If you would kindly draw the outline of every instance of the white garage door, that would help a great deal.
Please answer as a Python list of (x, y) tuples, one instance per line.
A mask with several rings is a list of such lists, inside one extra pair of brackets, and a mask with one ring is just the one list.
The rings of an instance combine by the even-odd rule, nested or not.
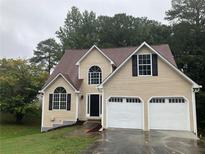
[(137, 98), (133, 98), (111, 97), (108, 101), (108, 127), (119, 128), (127, 128), (142, 129), (143, 127), (143, 111), (142, 102)]
[(189, 118), (188, 103), (186, 102), (184, 98), (178, 97), (179, 98), (174, 97), (176, 98), (154, 98), (150, 101), (149, 105), (149, 109), (150, 115), (149, 113), (150, 125), (150, 129), (172, 130), (190, 130), (189, 122)]

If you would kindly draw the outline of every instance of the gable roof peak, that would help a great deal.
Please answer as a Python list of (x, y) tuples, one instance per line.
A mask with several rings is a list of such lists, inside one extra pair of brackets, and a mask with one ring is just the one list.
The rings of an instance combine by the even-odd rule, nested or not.
[(68, 83), (75, 92), (79, 92), (73, 85), (70, 81), (70, 78), (68, 74), (58, 73), (49, 83), (42, 88), (43, 89), (39, 91), (42, 92), (46, 91), (44, 90), (47, 89), (49, 85), (53, 82), (60, 76)]
[(119, 66), (120, 67), (116, 67), (118, 68), (114, 70), (114, 72), (109, 75), (102, 83), (97, 86), (98, 88), (102, 88), (105, 83), (114, 75), (115, 75), (115, 74), (128, 60), (141, 49), (144, 45), (146, 46), (152, 51), (156, 54), (165, 62), (178, 73), (192, 84), (194, 88), (201, 88), (201, 86), (199, 85), (187, 76), (182, 72), (174, 65), (163, 56), (157, 51), (147, 43), (145, 41), (138, 47), (137, 48), (137, 49), (124, 60)]
[(103, 51), (94, 44), (81, 58), (76, 62), (76, 65), (79, 65), (82, 60), (95, 48), (107, 59), (109, 60), (112, 65), (116, 65), (115, 64)]

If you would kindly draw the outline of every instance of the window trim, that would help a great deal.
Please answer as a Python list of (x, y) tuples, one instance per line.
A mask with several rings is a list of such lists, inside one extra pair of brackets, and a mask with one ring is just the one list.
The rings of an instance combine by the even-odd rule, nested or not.
[[(138, 73), (137, 71), (138, 75), (139, 76), (145, 76), (143, 77), (149, 76), (153, 76), (152, 73), (152, 53), (147, 53), (143, 54), (138, 54), (137, 57), (137, 69)], [(151, 71), (150, 75), (140, 75), (139, 70), (139, 66), (142, 64), (139, 64), (139, 56), (142, 55), (150, 55), (150, 71)], [(148, 63), (147, 65), (149, 65)]]
[[(52, 97), (52, 110), (57, 111), (63, 111), (63, 110), (67, 111), (67, 98), (68, 100), (67, 96), (68, 94), (65, 88), (63, 86), (62, 88), (65, 90), (65, 93), (55, 93), (55, 91), (56, 89), (62, 87), (60, 85), (59, 87), (55, 88), (53, 93), (51, 94), (53, 94)], [(63, 101), (63, 104), (65, 102), (65, 109), (61, 109), (60, 106), (61, 108), (61, 99), (62, 95), (65, 95), (65, 101)], [(55, 95), (56, 95), (60, 98), (58, 98), (58, 109), (56, 108), (54, 108), (54, 102), (57, 102), (57, 101), (54, 100)]]
[[(87, 75), (87, 84), (92, 86), (93, 85), (98, 85), (102, 83), (103, 79), (103, 72), (100, 66), (96, 65), (93, 65), (89, 67)], [(100, 82), (96, 84), (92, 84), (90, 78), (90, 68), (94, 67), (92, 66), (96, 66), (100, 68), (101, 72), (101, 81)]]
[[(52, 110), (62, 110), (60, 111), (64, 110), (67, 110), (67, 94), (69, 93), (53, 93), (53, 94), (52, 98), (53, 96), (52, 101)], [(65, 109), (62, 109), (60, 108), (61, 104), (61, 95), (64, 94), (66, 95), (66, 101), (62, 101), (66, 103), (66, 105)], [(57, 94), (59, 98), (58, 103), (59, 108), (57, 109), (58, 108), (54, 108), (54, 96)]]

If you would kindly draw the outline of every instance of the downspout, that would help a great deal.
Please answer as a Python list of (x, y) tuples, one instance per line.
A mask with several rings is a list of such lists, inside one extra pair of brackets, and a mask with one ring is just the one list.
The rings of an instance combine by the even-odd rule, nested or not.
[(41, 106), (42, 111), (41, 114), (41, 132), (43, 132), (44, 118), (44, 101), (45, 97), (44, 92), (39, 93), (41, 94), (42, 103)]
[(79, 93), (76, 93), (76, 117), (75, 115), (76, 123), (78, 119), (79, 107)]
[(191, 91), (192, 89), (192, 101), (193, 115), (194, 130), (194, 132), (196, 135), (197, 136), (198, 136), (197, 125), (197, 121), (196, 106), (196, 100), (195, 93), (199, 92), (199, 90), (201, 89), (197, 88), (192, 87)]

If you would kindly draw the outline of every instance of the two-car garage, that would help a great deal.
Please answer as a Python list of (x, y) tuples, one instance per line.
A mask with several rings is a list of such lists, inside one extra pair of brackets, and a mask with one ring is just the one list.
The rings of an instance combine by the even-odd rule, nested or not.
[(144, 129), (144, 125), (145, 117), (147, 117), (148, 125), (149, 129), (170, 130), (190, 130), (189, 114), (189, 110), (188, 103), (183, 97), (153, 97), (148, 103), (148, 112), (144, 112), (144, 102), (138, 97), (110, 97), (107, 102), (108, 113), (107, 114), (107, 125), (109, 129), (109, 127), (118, 128), (127, 128), (140, 129)]

